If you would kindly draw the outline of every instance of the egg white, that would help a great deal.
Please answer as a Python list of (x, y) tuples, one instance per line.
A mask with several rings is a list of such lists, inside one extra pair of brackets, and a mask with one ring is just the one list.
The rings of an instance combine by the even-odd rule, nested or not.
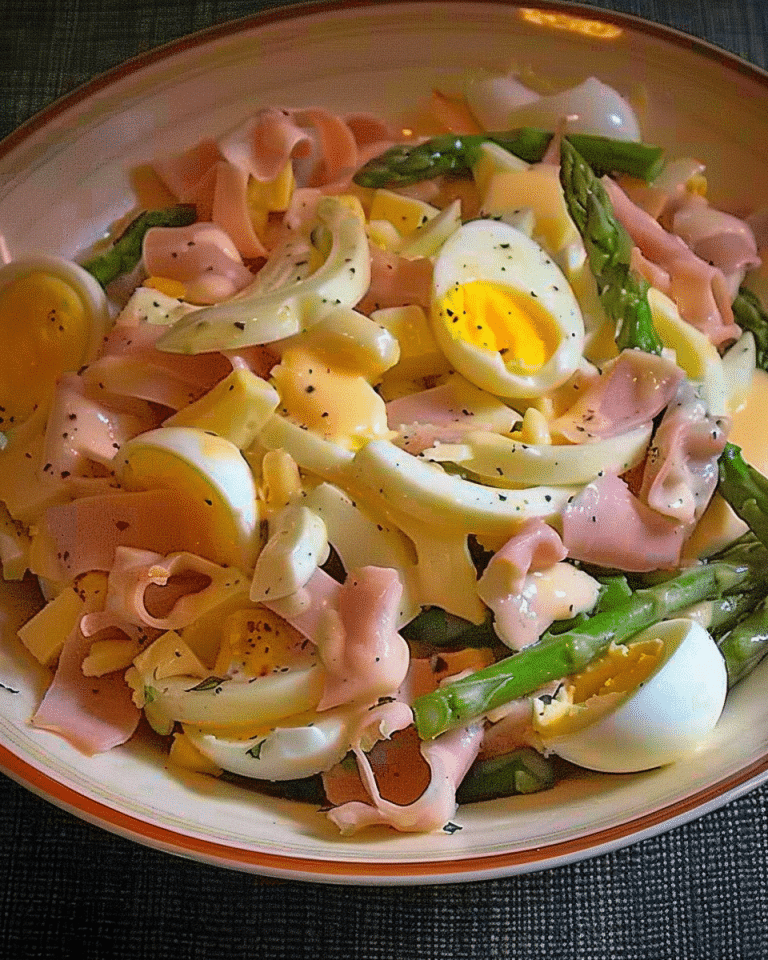
[(546, 748), (567, 760), (588, 769), (612, 773), (642, 771), (670, 763), (694, 751), (714, 728), (722, 712), (727, 691), (727, 673), (723, 658), (711, 635), (697, 622), (686, 617), (655, 624), (633, 638), (632, 643), (659, 638), (664, 644), (658, 663), (650, 675), (625, 695), (611, 693), (593, 697), (582, 707), (572, 732), (553, 737), (548, 735), (545, 717), (550, 706), (535, 701), (534, 724)]
[(246, 777), (276, 781), (303, 778), (328, 770), (344, 757), (350, 746), (351, 727), (349, 711), (335, 710), (312, 714), (294, 725), (279, 726), (247, 740), (227, 738), (192, 727), (185, 727), (185, 733), (196, 748), (206, 757), (222, 769)]
[[(130, 489), (147, 489), (158, 484), (158, 476), (162, 474), (161, 485), (184, 490), (209, 489), (211, 509), (217, 511), (217, 518), (222, 531), (222, 548), (232, 554), (230, 561), (233, 565), (247, 569), (252, 568), (258, 546), (259, 524), (256, 486), (250, 467), (236, 446), (225, 438), (195, 427), (165, 426), (143, 433), (123, 444), (115, 460), (121, 475), (121, 482)], [(154, 460), (159, 464), (158, 475), (154, 475)], [(226, 545), (229, 535), (233, 541), (230, 547)]]
[[(560, 385), (576, 370), (580, 362), (584, 343), (584, 325), (579, 305), (562, 272), (542, 247), (515, 227), (495, 220), (475, 220), (464, 224), (444, 244), (434, 263), (431, 318), (433, 333), (440, 347), (454, 367), (476, 386), (502, 397), (535, 397)], [(529, 300), (550, 314), (557, 327), (559, 342), (551, 355), (539, 369), (528, 369), (513, 357), (505, 360), (499, 351), (480, 347), (452, 334), (449, 323), (442, 319), (441, 303), (451, 290), (474, 281), (482, 281), (514, 290), (518, 300)]]

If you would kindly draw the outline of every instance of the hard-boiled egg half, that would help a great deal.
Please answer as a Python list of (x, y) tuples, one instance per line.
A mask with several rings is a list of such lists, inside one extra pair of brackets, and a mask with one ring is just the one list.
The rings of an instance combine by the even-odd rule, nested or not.
[(564, 383), (579, 366), (584, 342), (584, 325), (579, 305), (562, 272), (545, 250), (523, 232), (501, 221), (480, 219), (463, 224), (446, 242), (434, 262), (431, 319), (435, 338), (451, 364), (472, 383), (500, 397), (535, 397)]
[(37, 406), (49, 399), (60, 373), (77, 369), (96, 355), (110, 322), (108, 303), (99, 283), (84, 269), (59, 257), (42, 255), (13, 261), (0, 268), (0, 335), (4, 347), (0, 365), (0, 430), (7, 429), (27, 418)]
[(187, 740), (217, 767), (247, 777), (276, 781), (305, 777), (329, 769), (345, 755), (349, 748), (356, 713), (346, 707), (318, 713), (315, 708), (321, 697), (325, 674), (317, 654), (317, 648), (275, 613), (261, 606), (234, 611), (224, 619), (221, 645), (212, 676), (199, 681), (186, 677), (154, 677), (143, 663), (144, 689), (151, 687), (150, 701), (145, 708), (156, 729), (168, 731), (175, 720), (182, 723)]
[(253, 606), (221, 613), (221, 645), (211, 675), (202, 666), (193, 672), (182, 654), (188, 649), (183, 639), (170, 632), (159, 638), (134, 660), (134, 672), (128, 678), (153, 728), (161, 734), (169, 734), (175, 722), (198, 728), (208, 735), (230, 739), (250, 738), (258, 731), (293, 722), (286, 719), (315, 709), (322, 695), (325, 673), (314, 645), (279, 616), (266, 608)]
[(237, 447), (230, 441), (216, 434), (194, 427), (169, 426), (145, 432), (123, 444), (116, 457), (122, 485), (128, 490), (175, 489), (187, 494), (200, 504), (201, 517), (206, 518), (212, 540), (204, 554), (215, 562), (243, 569), (252, 569), (258, 545), (259, 518), (256, 500), (256, 487), (250, 467)]
[(214, 735), (193, 727), (185, 727), (185, 734), (204, 756), (223, 769), (242, 776), (273, 781), (287, 780), (307, 777), (328, 770), (341, 760), (350, 749), (350, 712), (339, 709), (322, 713), (311, 712), (289, 718), (278, 727), (267, 729), (247, 739), (231, 738)]
[(727, 676), (724, 660), (712, 637), (698, 622), (685, 618), (661, 622), (635, 636), (628, 645), (616, 644), (582, 671), (568, 679), (554, 698), (534, 700), (534, 726), (547, 749), (575, 764), (593, 770), (616, 773), (646, 770), (673, 762), (696, 749), (715, 726), (722, 711), (727, 690)]

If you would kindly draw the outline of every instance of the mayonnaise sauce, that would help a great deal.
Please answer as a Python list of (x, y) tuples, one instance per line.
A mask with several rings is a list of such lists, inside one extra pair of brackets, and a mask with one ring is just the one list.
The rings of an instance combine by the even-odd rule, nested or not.
[(541, 621), (547, 621), (550, 625), (554, 620), (567, 619), (580, 613), (590, 611), (597, 601), (600, 585), (594, 578), (568, 563), (558, 562), (551, 567), (528, 574), (523, 594), (535, 608)]
[(353, 449), (365, 438), (389, 436), (385, 403), (363, 376), (331, 367), (323, 360), (300, 348), (292, 348), (284, 353), (281, 364), (272, 370), (272, 376), (277, 384), (283, 402), (290, 414), (309, 429)]

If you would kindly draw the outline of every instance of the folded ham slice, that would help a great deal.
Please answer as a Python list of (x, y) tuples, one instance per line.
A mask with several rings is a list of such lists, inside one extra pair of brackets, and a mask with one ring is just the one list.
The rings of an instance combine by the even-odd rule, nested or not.
[(673, 568), (679, 564), (681, 549), (688, 529), (686, 524), (657, 512), (632, 494), (626, 483), (615, 475), (606, 474), (590, 483), (568, 505), (563, 514), (563, 542), (570, 558), (605, 567), (634, 572)]
[(116, 326), (108, 336), (100, 358), (86, 368), (82, 375), (90, 391), (97, 397), (101, 394), (132, 397), (152, 402), (176, 410), (196, 400), (231, 372), (232, 363), (220, 353), (208, 353), (193, 355), (173, 354), (155, 349), (155, 344), (167, 328), (159, 324), (144, 323), (137, 326)]
[[(79, 623), (64, 643), (53, 680), (31, 721), (34, 727), (54, 732), (65, 738), (84, 754), (91, 755), (106, 751), (126, 742), (134, 734), (139, 722), (140, 712), (133, 702), (132, 693), (121, 673), (112, 673), (99, 677), (84, 676), (83, 663), (90, 652), (94, 637), (83, 634)], [(105, 597), (103, 592), (86, 598), (85, 619), (97, 617), (92, 626), (103, 626), (96, 615)]]
[(482, 741), (484, 727), (479, 722), (468, 726), (450, 731), (431, 741), (421, 742), (413, 735), (408, 744), (411, 759), (406, 755), (397, 758), (400, 764), (426, 763), (429, 780), (422, 794), (410, 803), (399, 804), (383, 797), (367, 755), (360, 749), (355, 750), (360, 776), (370, 801), (353, 800), (332, 808), (327, 816), (346, 836), (372, 825), (386, 825), (402, 832), (430, 832), (445, 828), (457, 811), (456, 791), (477, 755)]
[(721, 210), (711, 207), (704, 198), (685, 191), (680, 195), (684, 202), (679, 202), (671, 218), (671, 230), (683, 239), (697, 257), (722, 271), (726, 279), (731, 298), (735, 298), (739, 286), (747, 271), (760, 265), (755, 234), (747, 221)]
[(659, 283), (664, 274), (669, 278), (661, 289), (675, 301), (682, 317), (709, 337), (716, 346), (735, 340), (740, 334), (740, 328), (734, 323), (729, 289), (724, 272), (697, 256), (680, 236), (667, 231), (651, 216), (633, 202), (615, 181), (605, 176), (603, 181), (617, 218), (627, 231), (644, 258), (657, 268), (654, 282)]
[(601, 375), (593, 376), (577, 394), (577, 402), (551, 424), (551, 432), (562, 436), (574, 443), (587, 443), (594, 440), (616, 436), (648, 423), (662, 411), (673, 398), (683, 377), (683, 371), (671, 360), (635, 349), (624, 351), (602, 369)]
[(201, 511), (195, 499), (179, 490), (151, 490), (144, 492), (127, 492), (83, 497), (70, 503), (53, 506), (47, 509), (40, 520), (31, 567), (34, 574), (56, 582), (69, 582), (81, 574), (92, 570), (109, 571), (114, 565), (116, 548), (123, 546), (152, 551), (163, 556), (183, 552), (199, 555), (216, 563), (222, 562), (216, 530)]
[(253, 275), (244, 264), (241, 255), (252, 257), (266, 257), (266, 250), (249, 226), (250, 220), (241, 221), (245, 215), (245, 185), (237, 171), (228, 173), (230, 191), (242, 190), (241, 203), (219, 191), (219, 203), (229, 205), (229, 232), (212, 223), (196, 223), (186, 227), (152, 227), (144, 237), (142, 254), (146, 270), (151, 275), (177, 281), (184, 285), (186, 299), (200, 305), (216, 303), (232, 296), (253, 281)]
[(181, 553), (165, 556), (149, 551), (118, 546), (115, 551), (115, 559), (107, 581), (106, 611), (120, 620), (138, 627), (150, 627), (160, 630), (178, 630), (190, 625), (229, 598), (241, 593), (245, 602), (247, 587), (245, 578), (235, 570), (225, 568), (190, 553)]
[(535, 590), (530, 598), (525, 591), (527, 577), (530, 572), (544, 570), (565, 559), (567, 553), (557, 532), (539, 518), (526, 523), (490, 560), (478, 582), (478, 595), (494, 611), (494, 627), (497, 634), (507, 646), (517, 650), (536, 640), (551, 622), (543, 623), (542, 616), (545, 612), (537, 610)]
[(430, 306), (432, 274), (432, 261), (427, 258), (417, 258), (409, 259), (371, 244), (371, 282), (367, 293), (357, 306), (358, 310), (367, 314), (374, 310), (397, 306), (417, 305), (428, 311)]
[(350, 703), (373, 703), (381, 697), (392, 696), (402, 684), (408, 669), (410, 654), (408, 645), (397, 631), (399, 609), (403, 586), (395, 569), (369, 566), (350, 572), (337, 597), (335, 606), (327, 607), (319, 624), (316, 642), (327, 674), (323, 695), (317, 709), (324, 710)]
[(718, 459), (725, 445), (729, 425), (726, 418), (715, 418), (708, 414), (704, 402), (699, 399), (687, 380), (681, 386), (676, 397), (667, 409), (650, 448), (643, 474), (640, 498), (657, 512), (687, 524), (693, 524), (704, 512), (715, 490), (718, 480)]

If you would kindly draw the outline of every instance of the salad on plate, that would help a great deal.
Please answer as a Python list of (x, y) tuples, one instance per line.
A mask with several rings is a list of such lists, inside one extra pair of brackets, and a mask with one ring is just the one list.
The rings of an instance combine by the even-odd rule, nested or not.
[(117, 748), (148, 727), (167, 742), (167, 767), (234, 781), (320, 807), (344, 835), (379, 824), (403, 831), (455, 830), (458, 805), (549, 789), (576, 767), (625, 774), (687, 760), (715, 729), (729, 691), (768, 652), (768, 452), (754, 441), (754, 418), (768, 392), (768, 335), (760, 252), (768, 243), (764, 211), (725, 211), (710, 199), (705, 166), (694, 157), (668, 157), (648, 140), (630, 100), (595, 77), (558, 91), (537, 78), (479, 71), (466, 78), (461, 97), (434, 91), (419, 126), (407, 127), (368, 114), (340, 115), (322, 107), (264, 107), (232, 129), (153, 161), (134, 210), (76, 262), (49, 255), (7, 259), (0, 271), (0, 557), (5, 580), (37, 579), (42, 601), (18, 636), (51, 680), (29, 723), (64, 737), (86, 756)]

